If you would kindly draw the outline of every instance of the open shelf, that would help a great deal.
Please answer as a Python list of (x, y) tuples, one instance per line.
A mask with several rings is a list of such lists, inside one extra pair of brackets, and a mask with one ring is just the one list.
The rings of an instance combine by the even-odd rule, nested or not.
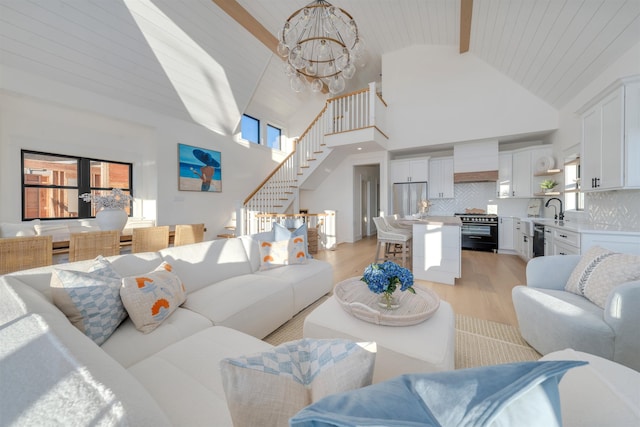
[(563, 193), (559, 191), (556, 191), (552, 192), (538, 192), (534, 193), (534, 196), (558, 196), (562, 194)]
[(548, 170), (539, 172), (535, 172), (534, 175), (535, 176), (548, 176), (555, 175), (564, 171), (561, 169), (550, 169)]

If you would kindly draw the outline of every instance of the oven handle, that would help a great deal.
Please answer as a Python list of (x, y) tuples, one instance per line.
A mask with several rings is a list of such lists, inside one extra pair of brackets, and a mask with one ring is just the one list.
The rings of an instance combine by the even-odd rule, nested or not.
[(482, 237), (476, 236), (466, 236), (467, 238), (472, 239), (482, 239)]

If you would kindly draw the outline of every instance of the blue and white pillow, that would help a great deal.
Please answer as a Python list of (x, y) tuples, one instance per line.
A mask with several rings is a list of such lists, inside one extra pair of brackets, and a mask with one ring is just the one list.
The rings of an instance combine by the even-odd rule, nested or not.
[(567, 370), (588, 363), (580, 361), (545, 361), (516, 363), (428, 374), (407, 374), (362, 389), (331, 395), (303, 409), (290, 420), (290, 427), (400, 426), (483, 427), (521, 426), (534, 427), (560, 427), (562, 423), (558, 386), (559, 381)]
[(68, 317), (72, 324), (88, 336), (98, 345), (104, 343), (126, 317), (127, 313), (120, 297), (121, 276), (105, 258), (98, 256), (88, 272), (59, 269), (53, 269), (50, 285), (53, 301), (58, 308)]
[[(288, 240), (294, 237), (300, 236), (304, 236), (306, 242), (308, 242), (308, 236), (307, 223), (304, 223), (297, 228), (293, 232), (284, 226), (276, 222), (273, 222), (274, 241), (281, 241)], [(314, 258), (308, 253), (308, 248), (309, 247), (305, 246), (305, 255), (307, 259)]]
[(228, 406), (235, 427), (248, 427), (272, 425), (287, 425), (290, 418), (307, 405), (325, 396), (335, 393), (358, 388), (371, 384), (376, 355), (374, 343), (356, 343), (348, 340), (336, 339), (304, 339), (285, 343), (268, 351), (260, 353), (224, 359), (220, 363), (222, 380)]

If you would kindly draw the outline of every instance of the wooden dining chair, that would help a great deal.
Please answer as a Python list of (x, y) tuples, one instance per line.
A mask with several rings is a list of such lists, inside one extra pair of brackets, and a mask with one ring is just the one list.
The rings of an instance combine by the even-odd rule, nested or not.
[(204, 224), (184, 224), (182, 225), (176, 225), (175, 230), (174, 242), (174, 246), (178, 246), (202, 242), (204, 239)]
[(132, 231), (132, 253), (147, 252), (153, 252), (169, 247), (169, 226), (156, 226), (154, 227), (146, 227), (134, 228)]
[(52, 236), (28, 236), (20, 237), (0, 238), (0, 274), (4, 274), (16, 271), (32, 268), (51, 265), (53, 249), (52, 246)]
[(103, 231), (76, 233), (70, 234), (69, 249), (69, 262), (92, 259), (99, 255), (106, 256), (120, 255), (120, 232), (117, 230), (111, 230), (109, 231)]

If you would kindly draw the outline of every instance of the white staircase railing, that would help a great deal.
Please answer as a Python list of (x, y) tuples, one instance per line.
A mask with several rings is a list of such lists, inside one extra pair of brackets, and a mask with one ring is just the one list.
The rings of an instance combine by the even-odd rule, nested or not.
[(368, 88), (327, 100), (325, 106), (306, 130), (295, 142), (293, 152), (244, 200), (241, 215), (244, 227), (240, 234), (252, 234), (259, 231), (258, 214), (284, 214), (298, 197), (299, 186), (328, 155), (331, 150), (325, 146), (324, 140), (326, 135), (341, 133), (374, 126), (379, 129), (384, 127), (384, 114), (378, 113), (386, 106), (375, 90), (375, 83), (371, 83)]

